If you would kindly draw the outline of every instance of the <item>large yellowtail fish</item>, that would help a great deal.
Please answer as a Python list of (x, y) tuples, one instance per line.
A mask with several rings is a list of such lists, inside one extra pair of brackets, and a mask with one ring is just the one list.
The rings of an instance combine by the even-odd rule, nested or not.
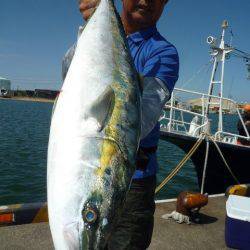
[(55, 107), (51, 123), (48, 154), (48, 161), (47, 178), (49, 222), (55, 248), (60, 250), (71, 249), (103, 249), (122, 208), (135, 168), (135, 159), (140, 133), (140, 96), (138, 76), (136, 72), (126, 44), (126, 39), (119, 16), (116, 11), (112, 0), (101, 0), (95, 12), (87, 24), (78, 41), (76, 51)]

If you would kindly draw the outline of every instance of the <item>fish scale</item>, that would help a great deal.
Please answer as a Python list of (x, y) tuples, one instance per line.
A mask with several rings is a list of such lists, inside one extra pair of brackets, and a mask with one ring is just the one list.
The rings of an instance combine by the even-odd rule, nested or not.
[(119, 217), (135, 168), (135, 160), (139, 141), (141, 122), (139, 79), (129, 52), (124, 31), (118, 14), (112, 0), (101, 0), (96, 10), (85, 27), (77, 43), (76, 51), (64, 82), (53, 112), (51, 123), (48, 152), (47, 179), (49, 223), (55, 248), (60, 250), (73, 249), (103, 249), (108, 239), (112, 233), (113, 227)]

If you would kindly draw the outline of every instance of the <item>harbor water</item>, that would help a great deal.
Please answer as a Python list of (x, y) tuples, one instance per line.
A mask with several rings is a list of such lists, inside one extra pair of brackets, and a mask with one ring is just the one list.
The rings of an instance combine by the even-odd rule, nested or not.
[[(10, 100), (0, 100), (0, 205), (46, 201), (46, 168), (47, 150), (51, 112), (53, 104), (49, 103)], [(183, 190), (189, 190), (198, 191), (198, 187), (195, 170), (190, 159), (174, 179), (171, 180), (157, 195), (157, 199), (162, 199), (175, 197)], [(179, 162), (185, 155), (183, 151), (174, 145), (164, 141), (160, 141), (158, 153), (159, 168), (158, 179), (158, 183), (165, 178), (168, 174)], [(237, 117), (232, 115), (227, 115), (224, 122), (226, 128), (232, 127), (235, 132), (236, 130)], [(217, 119), (217, 115), (214, 114), (212, 119)]]

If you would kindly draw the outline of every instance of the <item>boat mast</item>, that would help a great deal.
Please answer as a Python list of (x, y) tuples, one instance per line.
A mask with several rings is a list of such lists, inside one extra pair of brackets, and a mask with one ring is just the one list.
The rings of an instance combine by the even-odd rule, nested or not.
[[(228, 21), (224, 20), (221, 27), (222, 27), (222, 32), (219, 44), (219, 47), (217, 44), (217, 39), (211, 36), (207, 37), (207, 42), (210, 46), (211, 50), (210, 54), (211, 54), (213, 61), (213, 67), (211, 76), (210, 81), (208, 93), (209, 96), (207, 102), (205, 110), (205, 114), (208, 118), (209, 113), (210, 105), (215, 105), (219, 107), (219, 112), (218, 131), (223, 131), (223, 99), (222, 101), (223, 96), (223, 92), (225, 63), (225, 59), (227, 58), (227, 54), (233, 51), (232, 47), (225, 44), (225, 39), (224, 41), (226, 29), (228, 28)], [(220, 73), (218, 78), (216, 81), (216, 73), (219, 67), (220, 64)], [(219, 86), (219, 93), (214, 93), (215, 91), (215, 85), (218, 84)], [(218, 96), (217, 100), (213, 100), (210, 95)]]

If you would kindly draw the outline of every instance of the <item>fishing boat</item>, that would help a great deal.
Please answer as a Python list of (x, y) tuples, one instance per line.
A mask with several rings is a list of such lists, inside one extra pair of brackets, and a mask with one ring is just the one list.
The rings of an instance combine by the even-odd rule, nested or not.
[[(165, 107), (161, 120), (161, 128), (160, 133), (161, 139), (172, 143), (178, 146), (187, 154), (189, 154), (196, 170), (199, 187), (202, 193), (207, 193), (211, 194), (224, 193), (228, 186), (238, 183), (250, 183), (250, 146), (239, 145), (239, 139), (250, 141), (249, 133), (244, 124), (239, 106), (233, 99), (224, 97), (223, 93), (224, 87), (224, 78), (225, 62), (232, 56), (243, 59), (247, 65), (248, 73), (250, 72), (250, 54), (233, 47), (231, 43), (226, 45), (225, 40), (225, 34), (228, 28), (228, 22), (223, 20), (221, 38), (218, 40), (210, 35), (206, 40), (210, 47), (211, 63), (213, 66), (209, 86), (208, 93), (204, 93), (175, 87), (170, 100)], [(235, 131), (230, 131), (226, 128), (225, 117), (231, 114), (237, 115), (236, 124), (239, 120), (245, 129), (246, 136), (241, 136)], [(185, 99), (185, 95), (190, 96), (196, 96), (195, 102)]]

